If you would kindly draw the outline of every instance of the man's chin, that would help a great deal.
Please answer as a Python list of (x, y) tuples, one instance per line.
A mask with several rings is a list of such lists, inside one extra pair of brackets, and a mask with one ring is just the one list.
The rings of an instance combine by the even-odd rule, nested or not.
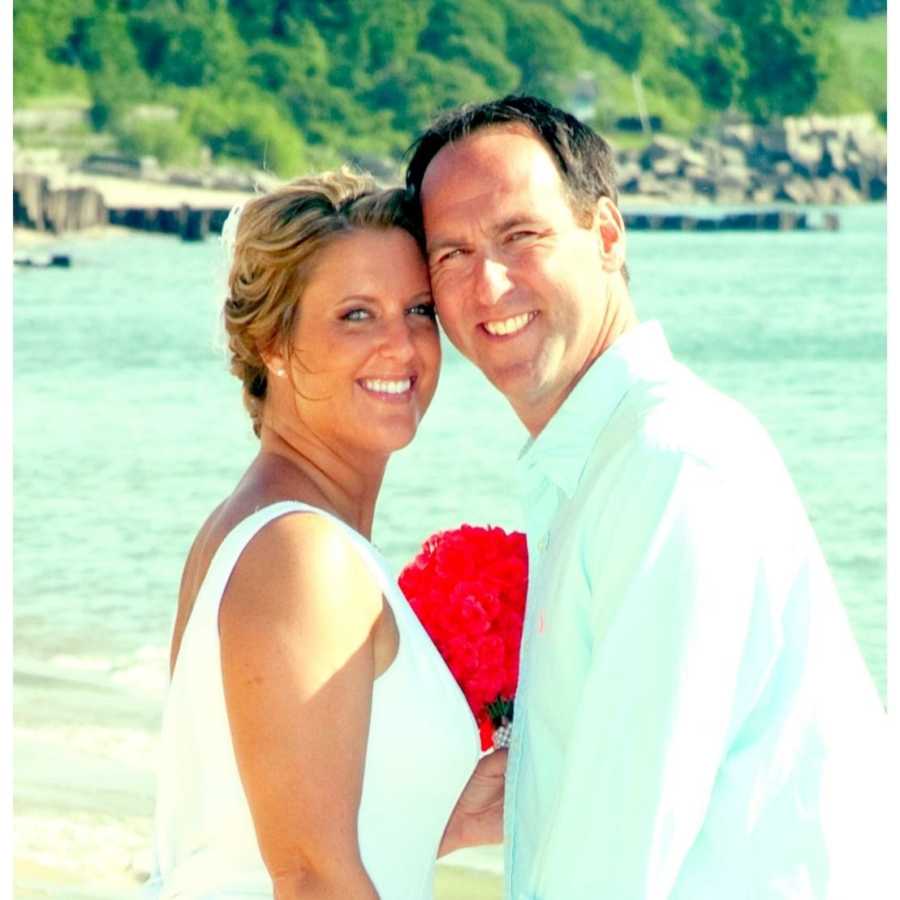
[(483, 372), (493, 387), (501, 393), (513, 407), (527, 406), (539, 399), (540, 387), (534, 373), (532, 366), (523, 364), (515, 367), (508, 367), (500, 371)]

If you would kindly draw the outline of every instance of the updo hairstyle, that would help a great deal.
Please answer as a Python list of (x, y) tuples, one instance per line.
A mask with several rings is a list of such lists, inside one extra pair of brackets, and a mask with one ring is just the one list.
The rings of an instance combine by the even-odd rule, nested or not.
[(290, 350), (293, 331), (304, 290), (310, 278), (318, 256), (337, 236), (354, 230), (402, 228), (416, 238), (416, 217), (404, 189), (379, 190), (372, 178), (343, 167), (338, 171), (300, 178), (247, 202), (240, 213), (223, 313), (232, 373), (242, 381), (244, 403), (251, 417), (254, 433), (259, 437), (267, 388), (267, 371), (262, 354), (279, 350)]

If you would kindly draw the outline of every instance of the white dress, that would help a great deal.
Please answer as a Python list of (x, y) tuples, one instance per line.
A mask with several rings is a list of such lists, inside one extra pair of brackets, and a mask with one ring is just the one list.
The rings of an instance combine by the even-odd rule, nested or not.
[(155, 869), (144, 891), (155, 900), (272, 897), (272, 884), (262, 859), (235, 759), (223, 691), (218, 628), (219, 605), (230, 575), (243, 549), (260, 529), (281, 515), (298, 512), (325, 516), (340, 527), (358, 550), (393, 611), (399, 634), (399, 650), (389, 668), (375, 680), (357, 833), (363, 862), (382, 900), (430, 900), (436, 855), (447, 820), (479, 757), (480, 745), (476, 723), (458, 686), (398, 588), (383, 559), (368, 541), (333, 516), (299, 502), (281, 502), (261, 509), (238, 524), (226, 537), (212, 559), (184, 632), (163, 715), (155, 823)]

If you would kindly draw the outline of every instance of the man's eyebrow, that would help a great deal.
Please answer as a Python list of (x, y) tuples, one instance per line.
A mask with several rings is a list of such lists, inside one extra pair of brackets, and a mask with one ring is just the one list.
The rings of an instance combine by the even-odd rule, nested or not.
[(533, 215), (515, 214), (492, 226), (491, 231), (496, 234), (503, 233), (517, 227), (524, 225), (535, 226), (541, 224), (539, 219)]
[(461, 238), (443, 238), (432, 242), (426, 242), (426, 251), (428, 256), (449, 247), (459, 247), (464, 245), (465, 241)]
[[(542, 227), (540, 219), (532, 215), (520, 214), (514, 214), (490, 226), (488, 230), (493, 235), (502, 234), (514, 228), (525, 225)], [(426, 249), (428, 256), (448, 248), (455, 248), (464, 246), (468, 243), (464, 238), (449, 237), (438, 239), (433, 242), (427, 242)]]

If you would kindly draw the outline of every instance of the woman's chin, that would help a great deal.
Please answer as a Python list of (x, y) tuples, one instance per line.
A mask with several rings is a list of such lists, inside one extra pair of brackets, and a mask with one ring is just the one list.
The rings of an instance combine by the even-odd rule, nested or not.
[(390, 435), (385, 435), (382, 444), (383, 451), (388, 454), (404, 449), (411, 444), (415, 436), (417, 429), (409, 429), (402, 432), (399, 430)]
[(418, 430), (421, 419), (421, 414), (417, 414), (401, 421), (383, 422), (372, 426), (367, 436), (367, 441), (373, 453), (379, 451), (389, 454), (407, 447), (413, 440)]

